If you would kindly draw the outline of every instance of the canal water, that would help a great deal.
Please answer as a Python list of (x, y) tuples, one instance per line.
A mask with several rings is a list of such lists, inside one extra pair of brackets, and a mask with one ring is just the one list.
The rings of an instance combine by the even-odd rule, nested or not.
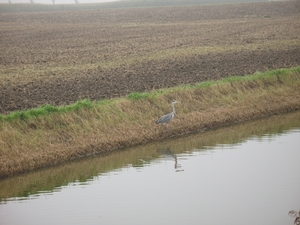
[(208, 224), (262, 224), (283, 225), (294, 224), (295, 217), (288, 215), (290, 210), (300, 211), (300, 112), (296, 112), (244, 123), (191, 134), (127, 149), (111, 154), (101, 155), (6, 179), (0, 180), (0, 225), (79, 224), (120, 224), (124, 225), (147, 224), (165, 225), (184, 224), (193, 225)]

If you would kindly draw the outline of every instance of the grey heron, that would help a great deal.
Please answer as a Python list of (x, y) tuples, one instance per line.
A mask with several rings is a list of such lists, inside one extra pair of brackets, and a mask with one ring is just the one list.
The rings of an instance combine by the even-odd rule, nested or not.
[(175, 110), (175, 106), (173, 105), (177, 103), (177, 101), (173, 101), (172, 104), (173, 111), (172, 112), (167, 114), (163, 116), (155, 122), (157, 123), (155, 124), (166, 124), (170, 122), (174, 117), (176, 111)]

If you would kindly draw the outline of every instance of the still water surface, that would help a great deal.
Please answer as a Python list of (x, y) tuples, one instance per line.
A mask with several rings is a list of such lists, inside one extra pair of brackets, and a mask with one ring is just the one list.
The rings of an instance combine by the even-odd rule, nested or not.
[(29, 224), (33, 225), (50, 224), (122, 224), (126, 225), (145, 224), (207, 224), (265, 224), (292, 225), (295, 220), (288, 215), (289, 210), (300, 211), (300, 146), (300, 112), (289, 114), (210, 131), (195, 133), (185, 136), (128, 149), (112, 154), (90, 158), (48, 169), (0, 181), (0, 225)]

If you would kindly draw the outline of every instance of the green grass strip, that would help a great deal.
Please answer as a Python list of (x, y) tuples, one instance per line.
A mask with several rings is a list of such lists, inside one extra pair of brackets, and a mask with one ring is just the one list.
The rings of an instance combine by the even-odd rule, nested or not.
[(24, 111), (16, 111), (11, 113), (7, 115), (1, 115), (0, 113), (0, 121), (4, 120), (5, 121), (11, 122), (18, 119), (25, 120), (26, 120), (32, 117), (44, 116), (45, 115), (56, 112), (67, 112), (71, 111), (78, 110), (84, 107), (87, 108), (91, 108), (93, 104), (91, 100), (87, 99), (83, 99), (85, 100), (80, 100), (73, 104), (68, 105), (59, 107), (53, 106), (49, 104), (46, 104), (39, 107)]

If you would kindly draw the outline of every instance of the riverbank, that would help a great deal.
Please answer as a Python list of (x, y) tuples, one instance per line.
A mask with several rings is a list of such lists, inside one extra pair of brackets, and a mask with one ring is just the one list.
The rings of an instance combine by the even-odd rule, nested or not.
[(274, 136), (281, 135), (289, 130), (297, 129), (300, 125), (300, 110), (294, 112), (282, 114), (245, 122), (224, 127), (208, 130), (205, 132), (193, 132), (192, 134), (177, 136), (179, 137), (157, 141), (135, 147), (127, 148), (122, 151), (91, 157), (62, 164), (58, 166), (42, 169), (0, 180), (0, 202), (4, 203), (13, 198), (23, 199), (32, 195), (36, 196), (40, 193), (53, 192), (58, 191), (59, 187), (63, 187), (71, 184), (86, 184), (98, 177), (105, 176), (111, 173), (122, 170), (126, 167), (131, 167), (140, 168), (144, 166), (148, 166), (163, 156), (173, 153), (179, 155), (196, 150), (203, 154), (208, 149), (221, 145), (230, 146), (245, 142), (247, 140), (268, 138), (273, 140)]
[[(16, 113), (1, 116), (0, 135), (0, 177), (6, 177), (44, 167), (63, 163), (67, 161), (94, 154), (109, 152), (136, 145), (190, 132), (201, 129), (207, 129), (257, 118), (296, 110), (300, 110), (300, 67), (288, 69), (274, 70), (247, 76), (231, 77), (212, 82), (204, 82), (194, 85), (179, 86), (169, 89), (162, 89), (147, 93), (131, 93), (126, 98), (98, 101), (86, 101), (86, 104), (80, 104), (75, 107), (70, 106), (58, 107), (44, 107), (44, 114), (42, 108)], [(159, 117), (171, 111), (171, 101), (175, 99), (180, 102), (176, 106), (176, 114), (174, 119), (168, 126), (168, 130), (154, 123)]]

